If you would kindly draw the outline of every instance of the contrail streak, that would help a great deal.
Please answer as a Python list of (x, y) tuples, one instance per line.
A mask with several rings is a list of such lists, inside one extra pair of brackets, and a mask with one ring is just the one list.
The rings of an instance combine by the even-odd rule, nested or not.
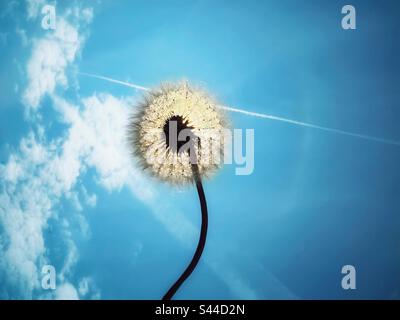
[[(400, 142), (395, 140), (386, 139), (372, 136), (350, 132), (338, 129), (331, 128), (313, 124), (294, 120), (277, 116), (270, 115), (266, 114), (253, 112), (235, 108), (224, 106), (218, 106), (222, 109), (227, 111), (239, 113), (255, 117), (278, 121), (300, 126), (311, 128), (333, 133), (344, 135), (366, 140), (387, 144), (396, 146), (400, 147)], [(118, 84), (144, 91), (150, 91), (151, 89), (146, 87), (122, 81), (94, 74), (86, 73), (79, 72), (80, 75), (86, 76), (107, 81)]]
[(245, 114), (251, 116), (262, 118), (284, 122), (305, 127), (312, 128), (334, 133), (355, 137), (357, 138), (369, 140), (382, 143), (389, 144), (397, 146), (400, 146), (400, 142), (393, 140), (385, 139), (371, 136), (367, 135), (349, 132), (343, 130), (326, 127), (308, 123), (298, 121), (271, 115), (252, 112), (240, 109), (233, 108), (224, 106), (219, 106), (223, 109), (234, 112)]
[(84, 76), (85, 76), (103, 80), (118, 84), (120, 84), (128, 87), (133, 88), (144, 91), (150, 91), (150, 88), (149, 88), (134, 84), (118, 80), (107, 77), (102, 76), (88, 73), (80, 72), (77, 73)]

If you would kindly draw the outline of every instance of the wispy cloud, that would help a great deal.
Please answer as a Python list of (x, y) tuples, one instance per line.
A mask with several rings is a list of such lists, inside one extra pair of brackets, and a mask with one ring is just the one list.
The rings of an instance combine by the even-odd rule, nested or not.
[[(40, 290), (41, 266), (49, 262), (48, 257), (51, 247), (46, 246), (45, 233), (51, 220), (60, 222), (60, 229), (64, 234), (65, 261), (58, 275), (62, 285), (56, 293), (57, 297), (68, 295), (75, 297), (72, 284), (68, 284), (68, 278), (72, 269), (78, 258), (77, 250), (68, 227), (69, 220), (59, 215), (57, 210), (62, 197), (74, 199), (74, 189), (78, 184), (77, 178), (82, 167), (80, 158), (83, 155), (75, 151), (68, 140), (48, 140), (44, 129), (40, 124), (33, 122), (32, 129), (21, 141), (18, 148), (11, 152), (8, 161), (0, 166), (0, 273), (3, 295), (10, 298), (52, 297)], [(44, 95), (53, 95), (57, 87), (67, 87), (68, 81), (65, 72), (75, 59), (84, 39), (79, 33), (80, 21), (87, 20), (88, 13), (81, 14), (81, 9), (76, 7), (72, 10), (58, 16), (58, 29), (53, 33), (47, 33), (44, 37), (31, 40), (32, 52), (27, 64), (26, 72), (28, 84), (23, 96), (23, 100), (28, 111), (34, 113), (39, 109), (41, 100)], [(38, 14), (42, 1), (27, 1), (28, 18), (33, 19)], [(68, 19), (74, 20), (73, 24)]]
[(26, 1), (27, 5), (27, 15), (28, 19), (33, 19), (37, 18), (38, 14), (40, 13), (41, 9), (45, 4), (45, 0), (28, 0)]
[(97, 300), (101, 298), (101, 294), (94, 281), (91, 277), (85, 277), (80, 280), (80, 281), (78, 285), (78, 291), (80, 296), (86, 299)]
[[(33, 49), (27, 65), (27, 69), (28, 85), (23, 95), (23, 101), (28, 108), (35, 110), (40, 106), (40, 102), (43, 96), (47, 94), (53, 94), (57, 86), (68, 88), (68, 79), (66, 75), (66, 68), (72, 64), (80, 50), (86, 38), (80, 34), (79, 29), (85, 27), (88, 22), (87, 14), (82, 17), (79, 10), (75, 12), (72, 19), (79, 21), (73, 25), (65, 16), (58, 16), (57, 21), (57, 28), (52, 32), (47, 32), (44, 37), (32, 41), (33, 43)], [(39, 1), (30, 1), (32, 8), (28, 10), (32, 16), (36, 15), (37, 8)], [(71, 17), (71, 12), (65, 15)], [(84, 24), (80, 26), (79, 22)]]
[(1, 269), (5, 274), (5, 279), (4, 287), (8, 283), (11, 287), (15, 286), (20, 291), (16, 294), (26, 298), (32, 297), (33, 290), (39, 287), (40, 266), (46, 263), (46, 247), (44, 237), (44, 231), (47, 227), (50, 217), (54, 216), (54, 210), (58, 204), (62, 195), (69, 191), (73, 185), (70, 181), (65, 181), (65, 175), (61, 174), (67, 163), (63, 160), (54, 143), (48, 143), (32, 131), (27, 137), (22, 139), (19, 150), (11, 155), (9, 161), (4, 165), (0, 165), (0, 174), (3, 178), (0, 185), (0, 221), (3, 229), (2, 238), (2, 251), (0, 259)]

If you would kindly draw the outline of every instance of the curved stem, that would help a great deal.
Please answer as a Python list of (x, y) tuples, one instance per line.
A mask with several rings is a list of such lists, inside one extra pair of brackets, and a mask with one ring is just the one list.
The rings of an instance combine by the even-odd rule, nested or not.
[(197, 265), (199, 261), (205, 246), (208, 226), (208, 213), (206, 200), (202, 184), (201, 178), (197, 164), (192, 164), (192, 168), (193, 174), (197, 189), (201, 207), (202, 220), (201, 227), (200, 235), (197, 247), (193, 257), (190, 263), (182, 274), (178, 279), (171, 287), (168, 291), (164, 296), (162, 300), (170, 300), (174, 295), (183, 283), (190, 275), (193, 271)]

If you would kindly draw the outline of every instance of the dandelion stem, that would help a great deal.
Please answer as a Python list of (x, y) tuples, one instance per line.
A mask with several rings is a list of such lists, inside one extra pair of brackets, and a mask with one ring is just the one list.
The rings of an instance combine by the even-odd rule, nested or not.
[(187, 278), (189, 277), (196, 267), (199, 261), (205, 246), (208, 226), (208, 213), (206, 199), (199, 170), (197, 163), (192, 165), (192, 170), (200, 202), (202, 219), (200, 235), (197, 247), (192, 259), (190, 263), (182, 274), (178, 279), (171, 287), (168, 291), (164, 296), (162, 300), (171, 300), (174, 295)]

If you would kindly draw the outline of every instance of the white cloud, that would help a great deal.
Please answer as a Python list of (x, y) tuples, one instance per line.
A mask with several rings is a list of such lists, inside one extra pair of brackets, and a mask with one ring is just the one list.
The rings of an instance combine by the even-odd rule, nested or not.
[[(38, 108), (41, 100), (44, 95), (53, 93), (58, 85), (64, 88), (68, 88), (68, 80), (66, 74), (66, 69), (75, 59), (85, 39), (79, 32), (80, 24), (72, 25), (64, 16), (57, 16), (57, 26), (55, 30), (47, 32), (43, 38), (32, 41), (33, 45), (33, 51), (27, 65), (27, 69), (28, 85), (23, 96), (23, 101), (28, 108), (34, 110)], [(37, 2), (33, 1), (31, 12), (33, 16), (36, 9)], [(84, 23), (88, 22), (87, 13), (84, 16)], [(79, 20), (79, 15), (72, 18), (74, 18)], [(79, 7), (74, 9), (79, 13)]]
[(37, 159), (31, 157), (35, 152), (31, 153), (30, 150), (35, 148), (37, 143), (33, 135), (29, 135), (28, 138), (24, 138), (21, 143), (20, 150), (20, 156), (13, 155), (6, 166), (0, 166), (1, 175), (10, 171), (10, 168), (18, 167), (18, 174), (13, 175), (6, 180), (2, 180), (0, 187), (1, 192), (0, 197), (0, 220), (3, 230), (3, 251), (0, 256), (1, 264), (6, 267), (7, 273), (6, 277), (13, 283), (19, 282), (19, 287), (30, 296), (32, 290), (38, 285), (37, 266), (39, 259), (43, 254), (45, 249), (42, 231), (46, 224), (47, 219), (51, 214), (51, 200), (45, 189), (43, 189), (41, 181), (37, 176), (43, 173), (37, 169), (35, 164)]
[(79, 296), (77, 291), (74, 286), (70, 283), (65, 283), (56, 288), (55, 295), (55, 299), (58, 300), (79, 300)]
[(66, 198), (70, 201), (73, 207), (76, 211), (81, 212), (83, 209), (82, 205), (79, 199), (78, 193), (74, 191), (66, 194)]
[(85, 277), (79, 283), (78, 289), (81, 296), (86, 296), (89, 291), (89, 278)]
[(66, 17), (72, 16), (73, 17), (76, 19), (80, 20), (87, 24), (91, 23), (94, 15), (93, 8), (89, 7), (85, 8), (81, 8), (77, 6), (72, 7), (68, 8), (67, 7), (65, 14)]
[[(0, 257), (7, 270), (12, 270), (10, 278), (23, 282), (19, 286), (27, 298), (31, 297), (32, 291), (38, 287), (39, 281), (38, 266), (47, 254), (43, 233), (48, 224), (48, 220), (55, 215), (55, 210), (62, 196), (71, 201), (77, 209), (82, 209), (77, 194), (79, 176), (89, 167), (95, 168), (98, 175), (98, 182), (110, 191), (121, 188), (129, 179), (136, 177), (134, 184), (141, 198), (150, 198), (152, 193), (146, 189), (144, 179), (135, 175), (136, 170), (131, 166), (131, 160), (125, 144), (124, 130), (129, 106), (127, 101), (117, 99), (109, 95), (95, 95), (83, 101), (82, 109), (54, 96), (54, 104), (62, 115), (69, 126), (64, 139), (58, 139), (48, 142), (39, 134), (32, 132), (21, 141), (18, 151), (10, 155), (9, 161), (0, 167), (2, 179), (0, 201), (0, 222), (4, 229), (3, 236), (8, 244)], [(72, 239), (69, 222), (63, 218), (64, 240), (67, 254), (59, 276), (61, 282), (67, 281), (69, 275), (78, 258), (77, 248)], [(97, 197), (88, 195), (86, 189), (83, 195), (92, 206), (95, 202)], [(86, 222), (81, 215), (76, 214), (75, 219), (85, 226)]]
[[(0, 173), (3, 178), (0, 184), (0, 223), (2, 227), (1, 251), (0, 258), (1, 264), (7, 272), (6, 277), (12, 285), (17, 283), (23, 297), (30, 298), (34, 289), (39, 287), (40, 274), (39, 269), (46, 259), (47, 250), (43, 234), (51, 217), (57, 218), (55, 211), (62, 195), (68, 194), (77, 182), (70, 179), (61, 169), (66, 167), (69, 159), (64, 157), (63, 147), (58, 147), (55, 142), (47, 143), (39, 139), (32, 131), (27, 137), (22, 139), (18, 152), (11, 155), (7, 164), (0, 166)], [(68, 229), (65, 229), (64, 239), (67, 250), (67, 258), (60, 274), (64, 275), (76, 261), (76, 249), (71, 239)]]
[(37, 18), (38, 15), (41, 11), (42, 7), (46, 4), (45, 0), (27, 0), (27, 13), (28, 19), (32, 19)]
[(89, 194), (87, 190), (83, 185), (82, 187), (82, 194), (85, 204), (86, 204), (90, 207), (95, 207), (97, 203), (97, 198), (96, 194)]
[(62, 268), (59, 272), (58, 276), (62, 283), (67, 281), (68, 277), (72, 272), (73, 268), (78, 260), (79, 256), (78, 250), (73, 240), (72, 234), (69, 225), (69, 220), (63, 219), (64, 228), (63, 229), (63, 237), (67, 248), (65, 257), (64, 258), (64, 262)]
[(6, 166), (3, 167), (2, 174), (3, 179), (4, 179), (9, 182), (16, 183), (17, 181), (21, 176), (23, 172), (22, 173), (21, 163), (20, 165), (19, 160), (15, 155), (11, 155), (9, 160)]
[[(0, 166), (1, 179), (0, 210), (0, 223), (3, 229), (0, 260), (4, 270), (8, 270), (7, 278), (21, 290), (21, 295), (26, 298), (32, 297), (33, 290), (39, 288), (39, 276), (38, 267), (46, 258), (47, 250), (43, 234), (51, 217), (57, 217), (56, 209), (62, 195), (77, 207), (82, 206), (77, 198), (78, 178), (89, 167), (94, 167), (98, 175), (99, 183), (111, 191), (121, 187), (136, 172), (130, 165), (130, 158), (124, 144), (125, 139), (123, 130), (127, 116), (128, 105), (126, 101), (117, 99), (108, 95), (96, 95), (83, 101), (82, 111), (76, 106), (70, 104), (54, 96), (54, 103), (69, 125), (65, 138), (47, 142), (40, 133), (30, 132), (27, 137), (22, 139), (18, 151), (11, 154), (7, 163)], [(66, 249), (66, 257), (59, 275), (61, 282), (67, 281), (69, 275), (78, 258), (77, 248), (73, 241), (68, 220), (62, 219), (64, 245)], [(79, 213), (74, 217), (82, 226), (82, 234), (87, 233), (87, 223)], [(95, 196), (88, 196), (87, 192), (82, 195), (93, 205), (96, 200)], [(143, 183), (143, 188), (139, 187), (142, 197), (149, 196)], [(141, 182), (138, 177), (136, 183)]]
[(88, 299), (97, 300), (101, 298), (101, 296), (100, 292), (95, 283), (91, 277), (85, 277), (83, 278), (82, 278), (78, 285), (78, 289), (80, 297), (83, 298)]
[[(49, 250), (45, 243), (44, 231), (48, 228), (50, 219), (56, 220), (60, 218), (57, 209), (62, 195), (77, 203), (76, 191), (73, 190), (78, 183), (77, 179), (84, 165), (80, 158), (82, 154), (76, 150), (70, 140), (57, 139), (53, 141), (47, 141), (43, 127), (34, 124), (34, 128), (21, 141), (18, 149), (11, 153), (7, 162), (0, 165), (0, 276), (2, 283), (2, 295), (12, 298), (32, 298), (34, 291), (40, 289), (40, 267), (47, 262)], [(33, 51), (27, 65), (28, 85), (24, 93), (24, 100), (28, 107), (36, 110), (43, 95), (52, 94), (57, 86), (67, 86), (68, 82), (65, 72), (67, 67), (73, 62), (84, 39), (78, 33), (79, 25), (69, 23), (66, 18), (59, 16), (57, 28), (54, 33), (48, 33), (41, 39), (34, 40)], [(63, 217), (64, 246), (66, 250), (66, 257), (59, 275), (61, 283), (57, 296), (68, 296), (75, 297), (72, 285), (65, 284), (78, 258), (76, 246), (72, 239), (67, 220)], [(34, 18), (37, 14), (42, 1), (28, 1), (28, 16)], [(77, 220), (84, 234), (87, 226), (83, 216), (78, 214), (70, 218)], [(89, 21), (90, 9), (81, 13), (85, 22)], [(67, 17), (76, 21), (83, 20), (69, 12)], [(12, 296), (6, 289), (12, 288)], [(75, 8), (74, 13), (81, 11)]]

